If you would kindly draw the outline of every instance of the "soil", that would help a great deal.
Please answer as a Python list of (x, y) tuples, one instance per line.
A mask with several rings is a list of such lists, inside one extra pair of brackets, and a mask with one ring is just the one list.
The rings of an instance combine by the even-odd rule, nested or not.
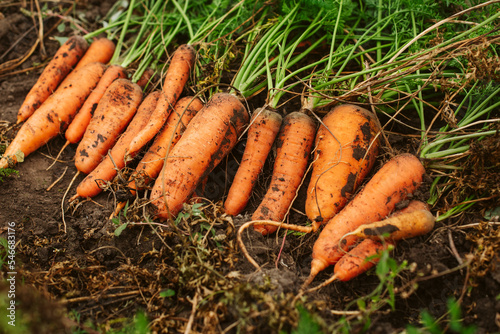
[[(458, 327), (476, 326), (476, 333), (500, 332), (500, 263), (498, 259), (499, 230), (483, 221), (485, 205), (439, 223), (431, 234), (400, 242), (391, 254), (393, 268), (397, 274), (389, 277), (386, 285), (381, 284), (375, 268), (350, 282), (335, 282), (318, 291), (302, 296), (297, 305), (292, 302), (308, 275), (314, 236), (280, 232), (270, 237), (264, 237), (248, 229), (242, 236), (250, 255), (263, 267), (259, 272), (244, 257), (236, 241), (236, 233), (264, 193), (272, 164), (269, 160), (245, 215), (234, 217), (224, 216), (220, 201), (226, 192), (244, 146), (241, 142), (231, 156), (210, 175), (204, 195), (209, 201), (187, 206), (175, 225), (152, 220), (148, 225), (143, 218), (149, 216), (148, 205), (131, 205), (126, 216), (114, 221), (109, 218), (121, 193), (118, 183), (91, 200), (68, 204), (68, 199), (83, 176), (78, 174), (73, 161), (76, 145), (68, 146), (54, 165), (52, 161), (66, 141), (61, 134), (15, 167), (19, 174), (3, 178), (0, 184), (0, 231), (5, 239), (14, 230), (16, 246), (16, 278), (15, 293), (17, 326), (33, 333), (115, 332), (128, 326), (140, 327), (143, 313), (151, 332), (159, 333), (192, 331), (201, 333), (242, 332), (268, 333), (291, 332), (298, 327), (330, 333), (345, 328), (349, 332), (392, 333), (401, 332), (410, 325), (421, 328), (427, 311), (444, 333)], [(17, 131), (16, 114), (25, 96), (38, 77), (47, 58), (38, 46), (22, 64), (8, 70), (0, 69), (2, 143), (10, 141)], [(0, 5), (0, 64), (20, 58), (31, 49), (37, 38), (32, 19), (20, 14), (20, 3)], [(114, 1), (80, 1), (73, 13), (85, 15), (88, 30), (93, 30)], [(415, 153), (418, 142), (395, 126), (387, 134), (393, 151)], [(54, 38), (67, 36), (74, 31), (68, 26), (63, 30), (54, 29), (43, 39), (46, 55), (53, 55), (59, 44)], [(290, 222), (303, 224), (306, 220), (302, 212), (306, 194), (301, 190), (290, 215)], [(460, 303), (462, 324), (450, 324), (450, 307), (447, 303), (452, 296)], [(0, 299), (5, 301), (10, 285), (7, 263), (3, 263)], [(329, 267), (314, 280), (314, 286), (327, 279), (334, 271)], [(55, 16), (44, 21), (46, 31), (59, 23)], [(7, 332), (5, 309), (2, 305), (1, 328)], [(431, 179), (429, 175), (419, 195), (424, 198)], [(390, 155), (385, 149), (375, 169)], [(444, 207), (432, 207), (433, 213), (443, 212)], [(70, 4), (47, 4), (67, 9)]]

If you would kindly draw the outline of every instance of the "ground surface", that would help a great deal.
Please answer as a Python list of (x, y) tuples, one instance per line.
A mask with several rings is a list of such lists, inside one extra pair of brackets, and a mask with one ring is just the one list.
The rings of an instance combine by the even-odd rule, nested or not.
[[(309, 273), (311, 248), (316, 236), (289, 234), (283, 240), (284, 233), (265, 238), (249, 231), (243, 238), (251, 254), (264, 269), (258, 273), (242, 255), (236, 243), (236, 230), (248, 217), (231, 218), (224, 215), (217, 202), (203, 207), (203, 215), (191, 207), (191, 219), (181, 219), (177, 227), (153, 225), (128, 225), (118, 237), (115, 233), (117, 225), (109, 219), (116, 201), (116, 193), (107, 191), (89, 201), (70, 206), (66, 199), (74, 194), (76, 185), (84, 176), (78, 176), (67, 193), (76, 171), (72, 160), (76, 147), (71, 145), (61, 154), (60, 161), (48, 169), (66, 140), (60, 135), (16, 166), (19, 176), (6, 177), (0, 185), (0, 230), (5, 237), (8, 223), (15, 222), (17, 277), (18, 326), (29, 326), (33, 333), (104, 332), (132, 326), (140, 327), (143, 311), (153, 332), (182, 332), (189, 328), (196, 332), (291, 332), (298, 324), (314, 329), (314, 324), (326, 331), (351, 326), (350, 332), (367, 331), (373, 333), (402, 332), (410, 323), (419, 328), (423, 310), (427, 310), (443, 330), (450, 330), (447, 301), (451, 296), (460, 301), (464, 326), (475, 325), (478, 333), (500, 332), (500, 265), (495, 254), (500, 239), (498, 230), (484, 224), (463, 228), (457, 226), (483, 222), (481, 212), (475, 211), (439, 222), (431, 234), (400, 243), (392, 254), (396, 264), (409, 263), (387, 285), (395, 288), (394, 309), (386, 285), (378, 293), (379, 279), (374, 270), (349, 282), (338, 282), (303, 297), (296, 308), (291, 302)], [(9, 141), (18, 129), (14, 125), (18, 108), (40, 73), (40, 68), (28, 69), (44, 61), (38, 47), (21, 66), (0, 72), (2, 140)], [(19, 14), (19, 5), (6, 4), (0, 11), (0, 64), (21, 57), (34, 45), (33, 20)], [(241, 144), (224, 165), (214, 171), (207, 184), (205, 196), (215, 202), (223, 196), (241, 150)], [(81, 2), (74, 10), (86, 14), (90, 26), (110, 8), (108, 2)], [(414, 152), (416, 143), (395, 130), (387, 135), (397, 152)], [(53, 30), (44, 41), (47, 54), (52, 55), (59, 44), (51, 36), (67, 36), (72, 30)], [(301, 192), (289, 222), (302, 223), (306, 220), (301, 213), (305, 197)], [(141, 208), (133, 208), (121, 222), (139, 222), (147, 213)], [(250, 207), (254, 207), (264, 191), (266, 178), (262, 177)], [(314, 285), (326, 279), (333, 273), (331, 267), (316, 278)], [(46, 30), (57, 23), (56, 17), (45, 21)], [(3, 282), (1, 299), (6, 297), (8, 286)], [(376, 167), (389, 155), (385, 150)], [(362, 302), (366, 302), (366, 309), (359, 312)], [(379, 296), (379, 303), (372, 298), (371, 293)], [(342, 315), (342, 309), (354, 312)], [(343, 317), (345, 326), (337, 321)], [(434, 214), (443, 208), (433, 208)]]

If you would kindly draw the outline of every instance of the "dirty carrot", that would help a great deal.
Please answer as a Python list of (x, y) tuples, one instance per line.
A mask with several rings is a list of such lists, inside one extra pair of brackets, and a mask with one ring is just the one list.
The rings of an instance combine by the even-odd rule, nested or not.
[[(347, 281), (352, 279), (362, 274), (370, 269), (378, 263), (380, 259), (378, 255), (381, 251), (395, 246), (395, 240), (391, 238), (384, 238), (383, 241), (370, 238), (365, 239), (360, 239), (360, 242), (342, 256), (339, 261), (335, 264), (334, 271), (334, 275), (319, 285), (306, 291), (308, 293), (319, 289), (331, 283), (336, 280)], [(393, 212), (389, 218), (395, 218), (421, 211), (428, 211), (428, 205), (421, 201), (417, 200), (413, 200), (404, 208)], [(307, 286), (309, 282), (306, 281), (303, 286)], [(372, 224), (361, 225), (361, 228)], [(353, 234), (349, 233), (343, 237)], [(339, 242), (341, 244), (342, 238)]]
[(112, 57), (115, 50), (115, 43), (112, 41), (104, 37), (98, 37), (93, 40), (87, 50), (74, 69), (75, 70), (81, 68), (87, 64), (93, 62), (99, 62), (105, 64), (109, 62)]
[(376, 256), (393, 244), (389, 242), (385, 242), (369, 239), (364, 239), (339, 260), (334, 267), (334, 276), (341, 281), (348, 281), (364, 273), (376, 265), (380, 258)]
[(373, 113), (361, 107), (349, 104), (344, 104), (334, 107), (322, 120), (322, 124), (319, 128), (316, 136), (315, 149), (311, 178), (307, 192), (305, 208), (306, 214), (316, 229), (327, 222), (344, 207), (373, 166), (377, 156), (379, 147), (379, 142), (377, 133), (381, 130)]
[(434, 228), (435, 222), (435, 217), (427, 210), (417, 210), (388, 218), (387, 218), (377, 222), (362, 225), (353, 231), (344, 235), (344, 237), (351, 236), (363, 238), (367, 238), (376, 240), (385, 239), (397, 241), (398, 240), (411, 238), (429, 233)]
[(168, 151), (174, 147), (181, 137), (190, 121), (203, 106), (203, 104), (200, 99), (189, 96), (180, 99), (176, 104), (174, 110), (170, 115), (164, 127), (154, 140), (153, 143), (139, 163), (130, 178), (129, 187), (134, 194), (137, 187), (135, 179), (139, 177), (141, 178), (143, 186), (147, 185), (151, 181), (156, 179), (162, 168), (164, 163), (164, 159)]
[[(395, 241), (414, 237), (428, 233), (434, 228), (435, 218), (430, 212), (426, 203), (413, 199), (405, 209), (398, 210), (382, 221), (363, 225), (354, 231), (346, 234), (342, 237), (353, 235), (364, 239), (347, 253), (335, 264), (334, 271), (335, 275), (338, 280), (345, 281), (349, 280), (365, 272), (376, 264), (380, 258), (375, 256), (390, 245), (395, 246)], [(389, 236), (385, 235), (389, 232)]]
[(142, 74), (136, 83), (144, 90), (147, 86), (153, 79), (155, 74), (155, 70), (151, 68), (147, 68)]
[(230, 188), (224, 204), (225, 212), (230, 215), (237, 215), (245, 208), (251, 195), (252, 190), (262, 169), (281, 126), (282, 120), (282, 116), (276, 112), (266, 109), (260, 108), (255, 110), (253, 119), (250, 124), (245, 148), (241, 162)]
[(75, 196), (84, 198), (89, 197), (94, 197), (102, 191), (101, 185), (108, 181), (111, 181), (126, 164), (125, 158), (125, 150), (132, 139), (136, 134), (148, 121), (156, 105), (159, 96), (159, 92), (152, 92), (146, 96), (140, 105), (135, 115), (123, 133), (104, 158), (94, 170), (83, 179), (76, 189), (77, 195)]
[(80, 141), (82, 138), (93, 114), (100, 100), (109, 86), (118, 78), (126, 78), (127, 76), (124, 67), (117, 65), (110, 65), (106, 70), (96, 87), (89, 96), (82, 107), (66, 130), (65, 136), (68, 142), (74, 144)]
[[(350, 251), (343, 256), (334, 266), (334, 273), (331, 277), (315, 287), (309, 289), (304, 293), (309, 293), (320, 289), (330, 284), (335, 281), (348, 281), (366, 272), (377, 264), (381, 258), (377, 256), (384, 250), (389, 248), (392, 244), (387, 242), (383, 243), (382, 242), (370, 239), (364, 239), (359, 243)], [(304, 288), (310, 283), (306, 281), (303, 286)]]
[(33, 152), (46, 143), (51, 139), (64, 131), (99, 80), (105, 71), (105, 65), (100, 63), (91, 63), (80, 70), (69, 74), (66, 80), (66, 84), (59, 86), (55, 92), (51, 95), (47, 99), (20, 128), (14, 139), (7, 148), (0, 162), (0, 168), (6, 168), (11, 163), (16, 163), (20, 152), (22, 155), (26, 156)]
[[(266, 193), (259, 206), (252, 216), (252, 220), (268, 220), (280, 222), (284, 219), (292, 204), (302, 180), (308, 165), (309, 156), (311, 152), (316, 132), (316, 127), (314, 121), (304, 113), (300, 111), (298, 112), (293, 112), (285, 116), (277, 140), (277, 151), (270, 184)], [(265, 235), (276, 231), (277, 227), (273, 225), (255, 225), (254, 229)]]
[[(354, 231), (343, 236), (354, 235), (364, 239), (347, 253), (335, 264), (334, 273), (338, 280), (345, 281), (349, 280), (365, 272), (376, 264), (380, 258), (375, 256), (390, 245), (395, 246), (395, 241), (402, 239), (399, 235), (392, 235), (386, 238), (382, 238), (382, 233), (389, 231), (386, 224), (385, 231), (377, 230), (376, 229), (383, 226), (375, 226), (379, 223), (364, 224), (358, 229), (360, 233)], [(429, 232), (433, 228), (435, 219), (430, 212), (426, 203), (418, 200), (413, 200), (403, 209), (394, 211), (387, 219), (396, 220), (404, 225), (400, 225), (401, 231), (409, 229), (403, 223), (409, 215), (415, 217), (420, 217), (424, 216), (426, 227), (417, 234), (413, 228), (413, 232), (407, 233), (403, 238), (409, 238)], [(381, 232), (374, 238), (372, 233), (368, 231), (364, 234), (365, 228), (370, 228), (371, 232)], [(371, 260), (366, 259), (371, 258)]]
[(73, 67), (81, 58), (88, 48), (88, 44), (84, 38), (80, 36), (72, 36), (60, 47), (43, 71), (37, 81), (28, 93), (17, 114), (17, 123), (21, 123), (30, 117), (33, 113), (56, 89), (63, 80), (71, 71)]
[(109, 65), (95, 88), (87, 98), (85, 102), (69, 125), (65, 132), (66, 143), (63, 146), (54, 160), (55, 163), (63, 151), (70, 144), (75, 144), (81, 140), (96, 108), (105, 91), (113, 81), (119, 78), (126, 78), (126, 73), (124, 68), (118, 65)]
[(234, 95), (225, 93), (218, 93), (213, 95), (209, 102), (199, 111), (191, 121), (180, 139), (170, 152), (159, 175), (154, 184), (150, 198), (157, 209), (157, 216), (162, 219), (168, 219), (177, 215), (181, 210), (183, 205), (190, 197), (199, 183), (216, 167), (235, 145), (244, 129), (248, 124), (249, 116), (243, 104)]
[[(136, 195), (136, 190), (144, 188), (156, 178), (160, 172), (163, 166), (165, 157), (169, 151), (173, 148), (182, 135), (190, 121), (199, 110), (203, 107), (203, 103), (197, 98), (189, 96), (180, 99), (176, 104), (174, 110), (170, 115), (163, 129), (155, 138), (153, 143), (138, 164), (135, 170), (129, 178), (128, 187), (132, 195)], [(126, 201), (117, 203), (113, 216), (118, 214), (125, 206)], [(157, 94), (161, 94), (158, 90)]]
[(422, 182), (425, 170), (419, 159), (412, 154), (400, 154), (387, 161), (375, 174), (352, 200), (335, 216), (327, 223), (319, 235), (313, 247), (310, 278), (309, 276), (308, 282), (312, 281), (316, 275), (330, 265), (334, 264), (344, 255), (346, 250), (358, 239), (352, 236), (346, 237), (342, 243), (342, 248), (339, 247), (339, 241), (345, 234), (350, 232), (362, 225), (381, 220), (394, 210), (396, 204), (408, 198), (419, 186)]
[(149, 122), (130, 144), (128, 148), (128, 154), (133, 154), (138, 151), (144, 146), (160, 131), (174, 107), (182, 92), (186, 83), (189, 78), (192, 67), (193, 68), (196, 56), (196, 52), (192, 46), (185, 44), (178, 47), (171, 59), (169, 67), (167, 71), (162, 89), (162, 93), (155, 110)]
[(115, 80), (108, 88), (102, 97), (89, 123), (84, 135), (77, 148), (75, 158), (75, 165), (79, 172), (89, 174), (101, 161), (108, 151), (115, 143), (119, 136), (126, 127), (135, 114), (142, 100), (142, 90), (137, 84), (133, 83), (127, 79), (120, 78)]

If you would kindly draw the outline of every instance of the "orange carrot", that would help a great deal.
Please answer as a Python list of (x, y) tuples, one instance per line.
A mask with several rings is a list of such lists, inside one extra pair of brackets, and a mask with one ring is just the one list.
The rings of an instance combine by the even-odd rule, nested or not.
[(66, 131), (65, 136), (68, 142), (74, 144), (80, 141), (82, 138), (93, 114), (100, 100), (109, 86), (110, 86), (112, 82), (119, 78), (126, 78), (127, 76), (123, 67), (118, 65), (110, 65), (106, 70), (96, 87), (89, 96), (80, 110), (76, 115), (73, 121), (69, 125)]
[[(375, 256), (390, 246), (395, 246), (395, 239), (386, 239), (382, 242), (369, 237), (368, 239), (363, 239), (356, 245), (341, 257), (335, 265), (334, 270), (334, 275), (316, 287), (308, 290), (308, 292), (316, 290), (325, 286), (336, 280), (347, 281), (352, 279), (362, 274), (377, 264), (381, 257)], [(426, 203), (417, 200), (413, 200), (404, 208), (393, 212), (390, 217), (395, 218), (421, 211), (428, 211), (428, 207)], [(310, 276), (308, 281), (304, 283), (303, 288), (311, 282), (314, 277)], [(372, 224), (361, 225), (361, 228)], [(343, 243), (341, 238), (339, 243)], [(348, 233), (350, 236), (352, 233)]]
[(372, 223), (363, 225), (351, 232), (346, 234), (344, 238), (351, 235), (356, 237), (374, 239), (374, 240), (387, 239), (396, 241), (397, 240), (406, 239), (422, 235), (428, 233), (434, 228), (435, 218), (428, 210), (417, 210), (415, 211), (388, 218)]
[(117, 170), (121, 170), (126, 164), (124, 159), (125, 155), (125, 150), (132, 139), (136, 134), (148, 121), (156, 105), (159, 96), (159, 92), (154, 92), (146, 96), (146, 97), (140, 105), (135, 115), (125, 130), (116, 143), (96, 168), (81, 181), (77, 188), (77, 196), (83, 198), (90, 197), (94, 197), (102, 191), (101, 185), (107, 181), (111, 181), (117, 174)]
[(60, 86), (33, 114), (22, 126), (14, 139), (7, 148), (0, 162), (0, 168), (6, 168), (10, 163), (17, 163), (16, 153), (20, 151), (25, 157), (36, 150), (58, 134), (64, 131), (86, 99), (92, 90), (97, 84), (105, 70), (105, 65), (98, 63), (91, 63), (80, 70), (71, 72), (65, 80), (66, 84)]
[[(138, 164), (135, 171), (131, 175), (129, 179), (128, 187), (132, 195), (136, 195), (136, 190), (144, 188), (156, 178), (160, 172), (163, 166), (165, 156), (175, 145), (182, 135), (191, 120), (199, 110), (204, 106), (200, 99), (189, 96), (180, 99), (176, 104), (174, 110), (169, 116), (165, 125), (161, 132), (156, 137), (153, 143)], [(127, 202), (123, 201), (117, 204), (111, 217), (116, 216), (125, 206)], [(207, 177), (204, 182), (206, 183)]]
[(373, 113), (363, 108), (345, 103), (334, 108), (322, 119), (323, 123), (318, 130), (316, 137), (316, 146), (311, 177), (307, 193), (305, 209), (306, 214), (311, 221), (315, 230), (328, 221), (343, 208), (372, 167), (378, 154), (379, 142), (377, 135), (380, 129)]
[(91, 119), (83, 137), (78, 146), (75, 157), (75, 166), (81, 172), (88, 174), (99, 164), (108, 151), (115, 143), (119, 136), (128, 124), (135, 114), (142, 99), (142, 91), (140, 87), (127, 79), (116, 79), (108, 88), (102, 97)]
[(335, 216), (324, 227), (314, 245), (313, 250), (310, 277), (308, 281), (312, 280), (318, 273), (339, 260), (345, 252), (358, 238), (352, 236), (346, 237), (342, 242), (342, 250), (339, 246), (339, 241), (345, 234), (354, 230), (359, 226), (381, 220), (394, 210), (396, 204), (408, 198), (421, 184), (425, 170), (418, 158), (410, 154), (401, 154), (387, 161), (383, 166), (354, 198)]
[[(347, 281), (365, 272), (376, 264), (380, 258), (374, 256), (379, 253), (390, 245), (395, 246), (395, 241), (400, 239), (394, 237), (384, 238), (382, 242), (370, 236), (365, 236), (361, 233), (355, 236), (366, 238), (344, 255), (335, 265), (334, 270), (334, 274), (338, 280)], [(408, 215), (418, 214), (421, 212), (427, 212), (432, 218), (432, 227), (434, 224), (434, 220), (428, 209), (427, 204), (421, 201), (413, 200), (405, 208), (393, 212), (388, 219), (394, 220), (399, 218), (403, 218)], [(359, 229), (367, 227), (375, 223), (363, 224)], [(409, 238), (417, 235), (406, 235), (405, 238)], [(353, 232), (347, 234), (352, 236)], [(368, 261), (367, 258), (373, 258)]]
[(79, 36), (72, 36), (60, 47), (43, 71), (35, 84), (28, 93), (18, 112), (17, 119), (17, 123), (21, 123), (30, 117), (33, 113), (56, 89), (61, 82), (70, 72), (75, 64), (79, 61), (87, 49), (88, 45), (85, 39)]
[(199, 110), (203, 107), (203, 103), (197, 98), (190, 97), (183, 97), (177, 102), (173, 112), (170, 115), (165, 126), (155, 139), (152, 145), (138, 164), (135, 171), (130, 178), (129, 187), (134, 195), (137, 188), (135, 179), (139, 177), (143, 180), (141, 187), (146, 185), (151, 181), (157, 178), (163, 166), (165, 157), (170, 150), (174, 147), (181, 137), (189, 123)]
[(237, 143), (239, 137), (248, 123), (250, 117), (243, 104), (233, 94), (219, 93), (214, 95), (211, 99), (196, 115), (189, 124), (181, 138), (170, 152), (160, 173), (153, 187), (150, 199), (157, 209), (157, 216), (162, 219), (168, 219), (177, 215), (181, 210), (183, 205), (190, 197), (201, 180), (212, 171)]
[(233, 181), (224, 204), (225, 212), (230, 215), (237, 215), (245, 208), (251, 195), (252, 190), (262, 169), (281, 126), (282, 118), (278, 113), (267, 109), (260, 108), (255, 110), (253, 119), (248, 130), (246, 145), (241, 162)]
[(345, 255), (335, 264), (334, 271), (334, 278), (341, 281), (348, 281), (356, 277), (369, 270), (379, 262), (380, 258), (375, 256), (387, 248), (392, 244), (387, 242), (383, 243), (379, 241), (370, 239), (364, 239)]
[[(60, 150), (53, 163), (57, 162), (60, 155), (69, 144), (74, 144), (81, 140), (89, 123), (93, 113), (95, 110), (101, 98), (106, 90), (113, 81), (119, 78), (126, 78), (125, 69), (118, 65), (111, 65), (106, 70), (95, 88), (87, 98), (85, 102), (69, 125), (65, 132), (66, 142)], [(52, 165), (47, 168), (48, 170)]]
[(162, 95), (159, 100), (156, 108), (149, 122), (130, 144), (128, 148), (128, 154), (133, 154), (138, 151), (150, 141), (160, 130), (163, 126), (181, 94), (188, 79), (196, 57), (196, 53), (192, 46), (185, 44), (179, 47), (174, 53), (167, 71), (162, 91)]
[[(312, 148), (315, 136), (316, 130), (315, 124), (311, 118), (302, 112), (292, 112), (284, 117), (282, 126), (277, 138), (277, 154), (274, 165), (270, 186), (259, 206), (252, 216), (252, 220), (268, 220), (280, 222), (284, 219), (293, 202), (308, 165), (308, 161)], [(265, 235), (276, 231), (277, 227), (273, 225), (255, 225), (254, 229)]]
[(153, 78), (155, 74), (155, 70), (154, 70), (151, 68), (147, 68), (142, 74), (140, 78), (138, 79), (136, 83), (144, 90), (149, 83), (153, 80)]
[(104, 37), (98, 37), (93, 40), (88, 49), (80, 60), (77, 64), (74, 70), (81, 68), (87, 64), (93, 62), (99, 62), (105, 64), (107, 64), (112, 57), (115, 50), (115, 44), (110, 40)]

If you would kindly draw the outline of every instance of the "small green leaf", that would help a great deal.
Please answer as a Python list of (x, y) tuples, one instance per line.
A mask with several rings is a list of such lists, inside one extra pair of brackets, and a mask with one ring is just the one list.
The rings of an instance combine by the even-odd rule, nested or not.
[(127, 227), (128, 223), (124, 223), (120, 225), (115, 229), (114, 233), (116, 237), (117, 235), (117, 237), (121, 235), (121, 234), (125, 229)]
[(360, 299), (357, 301), (358, 307), (361, 311), (367, 310), (366, 309), (366, 304), (364, 300)]
[(424, 310), (421, 314), (422, 322), (423, 325), (425, 326), (429, 333), (436, 334), (442, 333), (442, 331), (434, 318), (431, 314)]
[(54, 39), (58, 41), (60, 45), (62, 45), (66, 42), (68, 38), (66, 37), (62, 37), (54, 36)]
[(149, 322), (146, 316), (143, 312), (138, 312), (135, 317), (134, 319), (135, 327), (135, 332), (133, 333), (141, 334), (145, 334), (149, 333), (148, 324)]
[(175, 291), (171, 289), (168, 289), (160, 292), (160, 297), (165, 298), (171, 297), (175, 295)]
[(299, 305), (298, 309), (300, 316), (297, 328), (291, 332), (293, 333), (291, 334), (306, 334), (304, 333), (313, 334), (318, 334), (322, 333), (322, 332), (319, 325), (314, 319), (312, 315), (304, 308), (300, 306)]
[(57, 28), (58, 32), (62, 32), (60, 33), (64, 32), (64, 31), (66, 27), (65, 23), (62, 23), (58, 25)]
[(485, 219), (489, 220), (493, 220), (494, 218), (498, 219), (500, 216), (500, 206), (493, 209), (487, 210), (485, 213)]

